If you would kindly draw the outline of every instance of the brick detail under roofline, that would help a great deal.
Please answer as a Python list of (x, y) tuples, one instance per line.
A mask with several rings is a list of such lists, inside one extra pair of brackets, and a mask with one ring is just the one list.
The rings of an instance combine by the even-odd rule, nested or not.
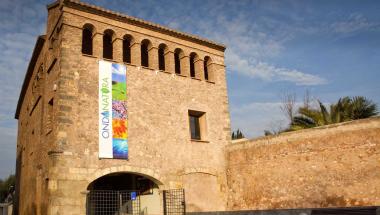
[[(220, 51), (225, 51), (226, 47), (225, 45), (208, 40), (191, 34), (185, 33), (171, 29), (167, 27), (150, 22), (134, 17), (123, 14), (113, 11), (109, 10), (93, 5), (75, 0), (63, 0), (63, 6), (79, 10), (117, 20), (128, 23), (134, 25), (142, 27), (182, 39), (186, 40), (213, 48)], [(56, 4), (52, 2), (51, 7), (56, 6)]]

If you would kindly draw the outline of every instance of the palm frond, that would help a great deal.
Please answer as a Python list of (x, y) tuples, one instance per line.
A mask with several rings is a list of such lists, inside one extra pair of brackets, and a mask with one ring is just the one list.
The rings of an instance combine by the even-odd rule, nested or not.
[(321, 114), (323, 121), (322, 125), (326, 125), (331, 123), (331, 119), (329, 113), (326, 108), (323, 104), (323, 103), (318, 100), (319, 105), (321, 113)]
[(317, 125), (315, 121), (311, 118), (310, 118), (306, 116), (301, 115), (293, 117), (293, 119), (291, 125), (292, 130), (300, 130), (295, 128), (303, 128), (301, 129), (316, 127)]
[(338, 102), (329, 106), (329, 112), (326, 107), (322, 102), (318, 100), (319, 108), (311, 108), (308, 106), (298, 108), (298, 114), (293, 117), (288, 130), (299, 130), (319, 126), (351, 120), (366, 118), (377, 115), (378, 113), (378, 106), (370, 100), (364, 97), (360, 96), (352, 97), (344, 97), (339, 99)]
[(355, 96), (357, 97), (353, 97), (351, 104), (352, 108), (351, 119), (359, 119), (366, 118), (377, 115), (378, 114), (377, 109), (377, 105), (370, 100), (369, 100), (364, 97), (360, 96)]

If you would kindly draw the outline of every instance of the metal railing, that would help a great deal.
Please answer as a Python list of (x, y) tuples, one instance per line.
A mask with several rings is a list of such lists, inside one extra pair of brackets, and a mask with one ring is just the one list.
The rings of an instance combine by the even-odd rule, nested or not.
[[(87, 195), (87, 215), (142, 215), (147, 214), (147, 209), (145, 208), (141, 211), (140, 196), (139, 191), (135, 191), (127, 190), (123, 191), (113, 190), (91, 190)], [(163, 209), (164, 215), (183, 215), (186, 213), (185, 202), (185, 194), (183, 189), (174, 189), (170, 190), (163, 190)]]
[(170, 190), (164, 190), (163, 193), (164, 211), (164, 215), (183, 215), (186, 213), (185, 202), (185, 196), (184, 189), (174, 189)]
[(138, 191), (128, 191), (130, 190), (125, 191), (105, 190), (91, 190), (87, 195), (87, 215), (128, 215), (126, 214), (139, 215), (140, 213), (140, 199)]

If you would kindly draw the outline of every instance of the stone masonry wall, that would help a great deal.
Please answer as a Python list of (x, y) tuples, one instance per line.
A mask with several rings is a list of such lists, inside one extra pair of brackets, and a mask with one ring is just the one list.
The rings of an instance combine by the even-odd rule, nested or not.
[[(116, 172), (128, 172), (146, 176), (156, 182), (161, 190), (166, 189), (185, 188), (187, 211), (212, 211), (225, 209), (226, 195), (225, 159), (224, 146), (230, 142), (230, 126), (223, 51), (188, 41), (163, 33), (68, 7), (64, 1), (49, 8), (48, 13), (47, 31), (44, 37), (45, 42), (39, 54), (19, 112), (19, 131), (17, 153), (19, 188), (19, 204), (16, 210), (21, 214), (86, 214), (86, 197), (88, 185), (99, 177)], [(128, 105), (129, 160), (105, 159), (98, 159), (98, 62), (102, 59), (102, 35), (107, 28), (116, 33), (113, 38), (114, 58), (111, 62), (122, 63), (122, 39), (125, 34), (133, 35), (134, 41), (132, 45), (132, 63), (127, 65)], [(206, 112), (207, 135), (205, 141), (192, 141), (190, 137), (188, 115), (188, 109)], [(194, 78), (189, 77), (189, 56), (191, 52), (196, 52), (201, 60), (196, 62), (198, 70), (205, 56), (211, 57), (209, 80), (205, 80), (199, 70)], [(86, 23), (93, 25), (95, 29), (93, 40), (93, 56), (81, 54), (82, 30)], [(141, 67), (139, 49), (142, 39), (149, 39), (151, 43), (149, 54), (150, 68)], [(165, 57), (170, 56), (165, 64), (167, 71), (158, 71), (157, 47), (164, 42), (167, 46)], [(174, 48), (181, 48), (183, 52), (183, 72), (179, 75), (174, 74)], [(207, 193), (207, 204), (198, 195)]]
[(245, 210), (268, 209), (337, 207), (356, 206), (375, 206), (380, 205), (380, 117), (329, 126), (295, 132), (286, 133), (276, 136), (267, 137), (230, 144), (227, 148), (228, 169), (227, 174), (229, 191), (228, 210)]
[[(87, 186), (97, 178), (114, 172), (129, 172), (144, 175), (155, 180), (162, 189), (185, 188), (187, 211), (225, 210), (225, 195), (226, 188), (224, 146), (228, 144), (230, 137), (229, 115), (223, 53), (197, 44), (193, 44), (177, 38), (100, 16), (75, 10), (71, 8), (63, 7), (61, 59), (60, 60), (61, 69), (57, 91), (57, 100), (58, 112), (56, 116), (57, 128), (57, 138), (55, 144), (59, 149), (50, 172), (49, 191), (51, 202), (49, 206), (49, 214), (85, 214)], [(173, 70), (162, 72), (153, 67), (147, 68), (140, 66), (140, 55), (132, 55), (134, 64), (127, 64), (128, 112), (128, 126), (129, 160), (105, 159), (98, 159), (98, 61), (103, 59), (101, 39), (105, 29), (112, 29), (116, 34), (114, 41), (114, 62), (121, 63), (121, 38), (128, 33), (133, 35), (138, 45), (141, 40), (149, 39), (154, 47), (163, 42), (174, 52), (174, 47), (180, 47), (187, 54), (194, 50), (201, 56), (208, 54), (214, 61), (214, 82), (190, 78), (185, 74), (176, 76)], [(207, 141), (198, 142), (190, 140), (188, 114), (188, 109), (206, 112), (207, 124)], [(97, 32), (94, 36), (94, 56), (82, 55), (81, 50), (82, 28), (85, 23), (91, 23)], [(197, 193), (210, 192), (209, 204), (204, 204), (204, 199), (198, 198)]]
[(61, 39), (58, 28), (52, 26), (59, 26), (59, 12), (58, 8), (54, 8), (49, 11), (47, 33), (43, 38), (43, 46), (36, 60), (28, 87), (23, 99), (18, 118), (17, 162), (17, 167), (16, 172), (18, 183), (16, 198), (15, 214), (47, 214), (49, 199), (48, 190), (49, 174), (50, 168), (53, 162), (51, 158), (52, 152), (56, 151), (56, 146), (54, 145), (56, 132), (54, 116), (57, 114), (57, 106), (54, 105), (55, 97), (55, 87), (58, 83), (60, 46)]

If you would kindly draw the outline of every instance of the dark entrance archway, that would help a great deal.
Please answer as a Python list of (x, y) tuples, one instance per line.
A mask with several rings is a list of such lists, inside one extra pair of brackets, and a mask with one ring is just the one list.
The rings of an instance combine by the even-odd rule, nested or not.
[(158, 184), (147, 177), (138, 174), (119, 172), (118, 173), (114, 173), (103, 176), (95, 180), (89, 184), (87, 190), (89, 191), (87, 197), (87, 214), (90, 215), (132, 214), (161, 214), (160, 194)]

